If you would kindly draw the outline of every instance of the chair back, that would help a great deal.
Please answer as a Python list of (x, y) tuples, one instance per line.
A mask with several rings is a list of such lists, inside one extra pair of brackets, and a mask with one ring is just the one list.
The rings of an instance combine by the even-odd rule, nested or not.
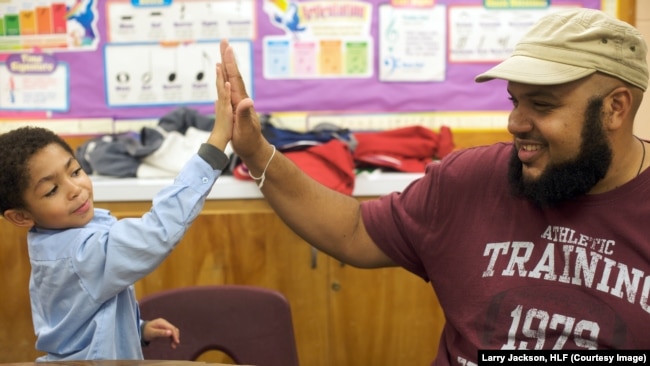
[(290, 306), (285, 297), (277, 291), (253, 286), (237, 285), (212, 285), (210, 286), (193, 286), (167, 290), (143, 297), (139, 302), (142, 319), (147, 320), (163, 317), (180, 329), (180, 344), (176, 349), (172, 349), (167, 341), (157, 340), (142, 349), (146, 360), (179, 360), (194, 361), (202, 354), (207, 351), (215, 350), (224, 352), (238, 364), (262, 366), (299, 366)]

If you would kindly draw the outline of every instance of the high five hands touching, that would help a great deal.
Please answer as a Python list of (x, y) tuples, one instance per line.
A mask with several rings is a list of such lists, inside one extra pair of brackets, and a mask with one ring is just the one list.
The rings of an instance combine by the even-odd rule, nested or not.
[[(217, 80), (221, 77), (230, 85), (230, 99), (232, 106), (234, 121), (231, 143), (234, 151), (245, 161), (267, 161), (272, 152), (272, 147), (264, 138), (261, 133), (261, 126), (256, 112), (254, 108), (253, 100), (248, 96), (243, 79), (237, 65), (233, 49), (229, 44), (227, 40), (222, 40), (220, 46), (221, 62), (218, 66), (218, 71)], [(256, 170), (256, 167), (249, 166), (249, 169)], [(222, 94), (217, 97), (221, 100)], [(218, 80), (217, 84), (222, 84)], [(259, 158), (255, 157), (259, 154)]]

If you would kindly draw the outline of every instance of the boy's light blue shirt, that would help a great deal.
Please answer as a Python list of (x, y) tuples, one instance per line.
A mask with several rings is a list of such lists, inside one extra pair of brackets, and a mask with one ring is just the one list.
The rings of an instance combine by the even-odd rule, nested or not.
[(188, 227), (201, 211), (205, 200), (222, 170), (215, 170), (196, 154), (187, 163), (172, 184), (159, 192), (153, 200), (152, 209), (142, 217), (118, 220), (105, 210), (96, 208), (93, 220), (84, 227), (64, 230), (48, 230), (32, 228), (27, 236), (31, 266), (30, 291), (33, 321), (37, 337), (36, 349), (48, 353), (36, 361), (107, 359), (143, 359), (140, 338), (140, 316), (133, 284), (158, 267), (184, 235)]

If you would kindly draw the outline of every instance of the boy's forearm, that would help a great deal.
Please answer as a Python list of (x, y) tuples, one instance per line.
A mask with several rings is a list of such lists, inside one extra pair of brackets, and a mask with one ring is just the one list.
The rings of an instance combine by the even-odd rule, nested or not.
[[(215, 133), (215, 131), (213, 131), (208, 138), (208, 139), (207, 143), (212, 145), (221, 150), (224, 151), (229, 141), (228, 137), (226, 137), (226, 135), (222, 133)], [(223, 123), (225, 122), (221, 122), (215, 121), (215, 125), (217, 123)]]

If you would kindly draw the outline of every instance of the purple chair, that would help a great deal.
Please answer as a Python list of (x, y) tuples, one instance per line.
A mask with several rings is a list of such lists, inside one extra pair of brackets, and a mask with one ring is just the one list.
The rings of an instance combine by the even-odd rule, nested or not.
[(180, 329), (181, 343), (176, 349), (172, 349), (167, 341), (157, 340), (142, 348), (146, 360), (178, 360), (193, 361), (206, 351), (216, 350), (226, 353), (238, 364), (262, 366), (299, 366), (289, 303), (283, 295), (276, 291), (259, 287), (240, 285), (215, 285), (213, 286), (194, 286), (167, 290), (143, 297), (139, 302), (142, 319), (147, 320), (163, 317)]

